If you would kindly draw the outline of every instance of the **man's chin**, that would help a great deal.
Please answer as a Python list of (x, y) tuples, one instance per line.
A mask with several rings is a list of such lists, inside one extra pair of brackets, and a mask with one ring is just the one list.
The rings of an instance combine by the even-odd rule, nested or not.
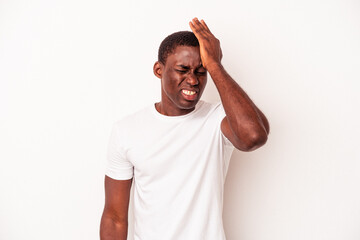
[(199, 101), (199, 99), (194, 100), (190, 101), (188, 100), (182, 101), (178, 106), (182, 109), (190, 109), (194, 108)]

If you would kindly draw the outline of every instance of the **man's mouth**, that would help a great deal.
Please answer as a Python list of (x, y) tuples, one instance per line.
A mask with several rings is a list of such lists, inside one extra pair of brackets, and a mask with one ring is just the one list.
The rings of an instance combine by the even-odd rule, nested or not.
[(184, 88), (182, 91), (182, 94), (186, 100), (195, 100), (197, 97), (198, 96), (197, 91), (185, 90)]
[(182, 92), (186, 95), (190, 96), (196, 94), (196, 91), (182, 90)]

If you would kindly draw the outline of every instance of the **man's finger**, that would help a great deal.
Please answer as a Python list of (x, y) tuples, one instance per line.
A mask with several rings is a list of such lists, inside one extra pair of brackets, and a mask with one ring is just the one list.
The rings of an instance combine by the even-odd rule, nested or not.
[(197, 25), (201, 26), (201, 24), (199, 20), (197, 20), (199, 19), (195, 17), (193, 20)]
[(197, 18), (195, 18), (192, 20), (192, 24), (193, 26), (200, 35), (205, 38), (213, 37), (213, 35), (207, 26), (204, 20), (199, 21)]
[(198, 32), (202, 32), (206, 30), (204, 27), (197, 18), (194, 18), (192, 21), (193, 25)]
[(198, 25), (192, 21), (193, 22), (189, 22), (190, 27), (193, 32), (200, 42), (201, 40), (201, 39), (205, 38), (204, 32), (205, 34), (204, 30), (200, 29)]
[(190, 27), (193, 32), (194, 32), (195, 29), (192, 22), (190, 20), (189, 25)]
[(201, 22), (205, 29), (211, 33), (211, 32), (208, 27), (204, 20), (202, 18)]
[(198, 39), (199, 37), (199, 32), (196, 28), (193, 22), (189, 22), (190, 27), (193, 32)]

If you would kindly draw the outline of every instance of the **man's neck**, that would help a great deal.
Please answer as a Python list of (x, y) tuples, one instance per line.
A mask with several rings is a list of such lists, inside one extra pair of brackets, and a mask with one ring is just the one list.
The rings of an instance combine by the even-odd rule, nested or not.
[(176, 107), (166, 107), (166, 105), (161, 102), (157, 102), (159, 103), (155, 103), (155, 107), (158, 112), (163, 115), (170, 116), (179, 116), (187, 114), (191, 112), (195, 109), (195, 107), (191, 109), (180, 109)]

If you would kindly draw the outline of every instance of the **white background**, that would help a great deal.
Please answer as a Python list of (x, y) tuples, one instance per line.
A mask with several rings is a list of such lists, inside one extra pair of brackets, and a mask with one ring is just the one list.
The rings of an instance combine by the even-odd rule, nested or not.
[[(106, 150), (112, 123), (122, 117), (160, 99), (160, 82), (152, 73), (159, 43), (170, 33), (181, 30), (190, 30), (187, 23), (195, 16), (205, 19), (213, 33), (220, 39), (224, 54), (223, 65), (269, 119), (271, 130), (267, 145), (251, 153), (235, 151), (232, 157), (225, 188), (224, 223), (228, 240), (360, 240), (360, 181), (359, 128), (360, 34), (360, 2), (356, 0), (242, 1), (225, 2), (215, 1), (137, 1), (34, 0), (24, 1), (0, 0), (0, 227), (0, 240), (41, 239), (57, 240), (98, 239), (99, 224), (104, 202), (103, 184)], [(202, 99), (213, 102), (220, 99), (210, 78)]]

